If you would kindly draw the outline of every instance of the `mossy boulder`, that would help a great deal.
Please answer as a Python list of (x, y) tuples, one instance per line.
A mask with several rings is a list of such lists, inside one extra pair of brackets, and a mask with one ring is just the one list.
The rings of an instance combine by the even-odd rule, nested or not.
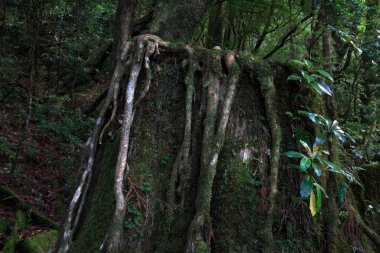
[(17, 244), (16, 248), (19, 252), (24, 253), (43, 253), (47, 252), (48, 249), (51, 242), (55, 239), (57, 235), (57, 231), (55, 230), (52, 230), (44, 232), (31, 236)]

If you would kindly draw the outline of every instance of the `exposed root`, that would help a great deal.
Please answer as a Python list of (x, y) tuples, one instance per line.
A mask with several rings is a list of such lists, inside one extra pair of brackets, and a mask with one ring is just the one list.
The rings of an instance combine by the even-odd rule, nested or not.
[(258, 73), (258, 78), (261, 84), (261, 89), (264, 96), (265, 102), (266, 115), (268, 120), (271, 133), (271, 142), (270, 165), (269, 187), (268, 206), (267, 217), (264, 229), (264, 238), (266, 242), (267, 247), (265, 248), (265, 252), (274, 252), (274, 243), (272, 227), (273, 225), (273, 215), (275, 207), (275, 199), (277, 192), (278, 173), (279, 167), (280, 148), (281, 138), (281, 132), (277, 113), (276, 100), (276, 92), (273, 79), (273, 73), (268, 70), (262, 73)]
[(226, 95), (222, 107), (221, 116), (218, 125), (216, 125), (216, 120), (219, 97), (219, 81), (214, 69), (217, 65), (214, 63), (209, 72), (208, 80), (209, 78), (207, 97), (207, 103), (206, 116), (204, 124), (203, 140), (202, 147), (201, 168), (199, 180), (196, 207), (196, 213), (189, 228), (186, 248), (185, 253), (193, 253), (202, 249), (202, 252), (210, 252), (210, 243), (211, 227), (210, 208), (213, 182), (216, 170), (219, 154), (223, 146), (225, 138), (225, 132), (229, 117), (239, 77), (239, 69), (236, 63), (234, 64), (231, 72), (228, 77), (228, 85)]
[(150, 62), (149, 57), (147, 56), (145, 56), (145, 60), (144, 64), (146, 75), (145, 85), (144, 89), (136, 101), (134, 105), (134, 107), (137, 107), (145, 97), (149, 90), (151, 85), (152, 75), (152, 71), (149, 64)]
[[(176, 186), (178, 178), (178, 174), (180, 171), (181, 175), (187, 175), (189, 167), (189, 160), (191, 141), (192, 117), (192, 107), (194, 88), (194, 80), (195, 64), (193, 60), (192, 52), (189, 50), (189, 57), (190, 59), (188, 72), (185, 79), (186, 91), (186, 101), (185, 112), (186, 110), (185, 124), (183, 141), (173, 166), (169, 183), (167, 194), (167, 203), (166, 216), (168, 220), (169, 225), (171, 223), (175, 209), (175, 204)], [(182, 177), (181, 183), (183, 187), (186, 184), (183, 182), (187, 180), (186, 178)], [(181, 189), (182, 193), (186, 189)]]
[[(51, 252), (63, 253), (68, 252), (71, 246), (73, 237), (77, 227), (79, 219), (81, 215), (86, 198), (91, 179), (100, 133), (105, 121), (105, 116), (113, 97), (114, 87), (112, 82), (107, 94), (106, 98), (96, 122), (96, 125), (93, 133), (86, 143), (84, 159), (82, 162), (81, 167), (83, 170), (78, 186), (70, 203), (60, 234), (55, 242), (48, 251)], [(118, 73), (116, 67), (114, 75)]]
[(103, 128), (100, 134), (99, 140), (99, 144), (102, 144), (103, 136), (106, 130), (114, 119), (117, 111), (119, 92), (120, 88), (120, 84), (122, 77), (122, 75), (116, 72), (117, 73), (114, 73), (113, 79), (110, 83), (114, 83), (113, 102), (113, 106), (112, 113), (110, 118)]
[(368, 226), (365, 223), (361, 217), (359, 213), (356, 209), (351, 206), (351, 211), (353, 214), (358, 225), (368, 237), (376, 246), (380, 248), (380, 235), (373, 230)]
[(155, 36), (143, 35), (136, 38), (136, 47), (130, 74), (128, 84), (125, 90), (125, 101), (121, 134), (121, 138), (119, 151), (115, 173), (115, 180), (114, 189), (116, 204), (114, 215), (108, 232), (101, 247), (100, 251), (111, 252), (119, 252), (122, 248), (123, 221), (125, 216), (126, 208), (126, 199), (123, 192), (124, 188), (124, 177), (127, 167), (127, 161), (130, 133), (130, 129), (133, 121), (134, 103), (134, 96), (138, 78), (140, 73), (143, 61), (145, 60), (146, 67), (150, 61), (146, 59), (154, 53), (158, 53), (158, 43), (155, 39)]

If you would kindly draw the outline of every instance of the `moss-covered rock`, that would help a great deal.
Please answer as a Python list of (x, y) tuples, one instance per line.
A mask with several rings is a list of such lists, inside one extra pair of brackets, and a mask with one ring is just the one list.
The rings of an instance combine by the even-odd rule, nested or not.
[(15, 251), (15, 247), (19, 241), (19, 231), (23, 229), (27, 224), (28, 223), (28, 219), (26, 215), (22, 210), (18, 210), (15, 215), (15, 222), (11, 229), (10, 238), (9, 240), (5, 242), (2, 252), (7, 253), (12, 253)]
[(55, 230), (51, 230), (49, 231), (40, 233), (32, 236), (18, 243), (16, 247), (19, 252), (22, 253), (42, 253), (47, 252), (49, 246), (51, 242), (55, 239), (57, 235), (57, 231)]

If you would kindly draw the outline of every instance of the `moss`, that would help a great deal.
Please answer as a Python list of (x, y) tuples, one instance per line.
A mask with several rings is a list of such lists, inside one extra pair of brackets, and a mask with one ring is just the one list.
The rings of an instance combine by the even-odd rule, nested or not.
[(250, 170), (250, 163), (242, 162), (233, 150), (238, 150), (240, 145), (237, 143), (232, 143), (230, 139), (225, 145), (226, 145), (221, 155), (220, 165), (218, 167), (219, 172), (216, 177), (215, 182), (216, 187), (213, 200), (213, 209), (216, 215), (214, 221), (214, 231), (218, 238), (224, 238), (215, 241), (214, 252), (246, 252), (246, 248), (258, 248), (257, 240), (251, 238), (256, 238), (256, 234), (260, 229), (259, 221), (257, 215), (257, 207), (259, 201), (255, 187), (260, 183), (254, 179)]
[(34, 235), (22, 241), (18, 244), (16, 248), (21, 252), (24, 253), (42, 253), (47, 252), (48, 249), (51, 242), (55, 239), (57, 235), (57, 231), (55, 230), (52, 230), (45, 232)]
[(194, 253), (210, 253), (209, 247), (208, 246), (205, 242), (201, 241), (199, 241), (196, 246)]
[(368, 237), (367, 235), (363, 234), (361, 236), (361, 240), (362, 246), (364, 249), (366, 253), (375, 253), (376, 247)]
[(9, 222), (6, 218), (2, 218), (1, 220), (0, 218), (0, 233), (3, 233), (7, 231), (9, 227)]
[(9, 240), (5, 243), (3, 248), (1, 252), (6, 253), (14, 253), (16, 244), (17, 244), (18, 240), (19, 239), (13, 239), (13, 238)]
[(260, 76), (273, 76), (273, 71), (270, 66), (268, 62), (261, 59), (252, 54), (245, 52), (239, 52), (239, 53), (236, 57), (237, 60), (242, 69), (247, 69), (254, 72), (256, 75), (260, 74)]
[(15, 251), (15, 247), (20, 240), (19, 237), (19, 232), (27, 225), (28, 221), (28, 219), (26, 215), (22, 210), (18, 210), (15, 215), (15, 222), (11, 229), (10, 239), (5, 243), (3, 249), (1, 250), (5, 253), (12, 253)]
[(15, 218), (16, 220), (14, 225), (13, 230), (18, 231), (22, 229), (27, 225), (28, 221), (28, 219), (26, 215), (22, 210), (18, 210), (16, 213)]
[(106, 148), (100, 168), (99, 180), (95, 186), (95, 191), (88, 210), (87, 211), (87, 216), (84, 221), (82, 226), (83, 226), (75, 240), (73, 245), (72, 252), (76, 252), (80, 253), (85, 252), (98, 252), (101, 244), (102, 243), (113, 215), (114, 207), (114, 193), (113, 189), (114, 183), (114, 170), (116, 163), (116, 159), (118, 152), (119, 142), (120, 138), (115, 138), (115, 141), (109, 141), (105, 142)]

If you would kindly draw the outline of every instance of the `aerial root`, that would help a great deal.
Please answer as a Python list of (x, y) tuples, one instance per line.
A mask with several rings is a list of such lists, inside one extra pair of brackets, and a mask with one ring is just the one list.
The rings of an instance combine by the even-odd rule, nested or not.
[[(189, 161), (191, 141), (192, 117), (192, 104), (194, 89), (194, 81), (195, 63), (193, 57), (193, 53), (191, 49), (188, 49), (189, 61), (189, 67), (185, 79), (186, 91), (185, 112), (186, 110), (184, 133), (183, 141), (173, 166), (172, 170), (168, 189), (167, 194), (167, 204), (166, 215), (169, 225), (173, 218), (175, 208), (175, 204), (176, 186), (178, 179), (178, 173), (181, 172), (181, 174), (188, 174), (188, 171), (183, 171), (189, 169)], [(180, 189), (183, 191), (185, 189)], [(185, 179), (182, 180), (185, 181)]]
[(92, 135), (86, 143), (84, 158), (82, 162), (81, 167), (83, 170), (81, 177), (74, 195), (71, 201), (64, 221), (62, 229), (55, 243), (50, 248), (48, 252), (50, 253), (54, 252), (61, 253), (65, 253), (69, 251), (71, 247), (73, 237), (76, 231), (77, 226), (83, 210), (83, 207), (85, 203), (89, 186), (91, 182), (92, 173), (98, 144), (100, 133), (104, 125), (105, 120), (105, 116), (111, 103), (114, 90), (114, 86), (112, 84), (109, 89), (104, 103), (97, 119), (95, 128)]
[(281, 132), (277, 113), (276, 98), (276, 91), (273, 79), (273, 75), (269, 69), (263, 73), (258, 73), (258, 78), (261, 84), (261, 90), (264, 97), (265, 103), (266, 116), (268, 120), (271, 133), (271, 143), (270, 166), (269, 186), (267, 218), (266, 219), (265, 226), (263, 234), (268, 245), (265, 252), (273, 252), (272, 244), (274, 245), (273, 233), (272, 231), (274, 210), (275, 208), (275, 199), (277, 192), (278, 175), (279, 165), (280, 150), (281, 136)]
[(147, 71), (148, 82), (140, 97), (136, 103), (140, 102), (145, 96), (150, 86), (151, 74), (149, 64), (149, 55), (159, 54), (157, 36), (143, 35), (136, 38), (136, 46), (129, 77), (128, 84), (125, 90), (125, 101), (123, 113), (124, 114), (121, 132), (121, 138), (115, 174), (114, 194), (115, 193), (116, 206), (112, 221), (108, 232), (100, 249), (103, 252), (117, 252), (121, 250), (122, 246), (123, 223), (126, 210), (126, 198), (123, 193), (124, 187), (124, 177), (127, 171), (127, 164), (130, 130), (133, 121), (134, 109), (134, 98), (137, 82), (143, 62)]
[(196, 206), (196, 213), (190, 225), (187, 237), (187, 242), (185, 250), (186, 253), (193, 253), (200, 249), (210, 251), (210, 240), (212, 237), (212, 227), (210, 214), (210, 210), (213, 182), (216, 172), (219, 154), (224, 145), (226, 129), (239, 78), (240, 71), (237, 64), (233, 63), (232, 69), (228, 76), (227, 89), (221, 112), (221, 116), (219, 122), (216, 121), (217, 111), (219, 100), (219, 91), (218, 93), (219, 79), (215, 72), (215, 66), (211, 66), (208, 76), (209, 81), (208, 88), (206, 115), (205, 117), (202, 148), (201, 168), (198, 187)]

